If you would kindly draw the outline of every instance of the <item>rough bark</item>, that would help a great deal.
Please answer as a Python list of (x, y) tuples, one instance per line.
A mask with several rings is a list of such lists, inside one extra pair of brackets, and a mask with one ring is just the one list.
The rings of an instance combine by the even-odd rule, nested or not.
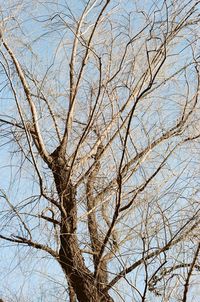
[[(99, 285), (92, 274), (86, 266), (80, 249), (78, 244), (78, 240), (76, 232), (77, 224), (77, 215), (76, 192), (69, 178), (69, 168), (66, 164), (66, 160), (57, 154), (53, 154), (54, 158), (52, 162), (51, 167), (53, 173), (57, 191), (59, 196), (61, 209), (60, 238), (59, 262), (65, 274), (72, 291), (74, 291), (79, 302), (95, 302), (99, 301), (106, 302), (110, 302), (114, 300), (107, 293), (103, 292), (103, 286)], [(75, 301), (74, 296), (73, 299)]]
[(94, 184), (98, 173), (100, 168), (100, 164), (99, 157), (103, 149), (103, 145), (100, 145), (95, 156), (95, 162), (93, 170), (91, 172), (88, 177), (87, 184), (87, 189), (86, 193), (87, 197), (88, 222), (88, 228), (90, 236), (91, 243), (91, 247), (93, 252), (93, 259), (94, 267), (97, 267), (99, 264), (99, 271), (97, 275), (96, 276), (97, 283), (100, 289), (103, 284), (104, 286), (108, 283), (107, 268), (107, 263), (106, 258), (102, 259), (100, 263), (98, 263), (98, 255), (101, 249), (103, 242), (103, 240), (100, 235), (98, 231), (98, 225), (96, 217), (96, 214), (94, 210), (96, 206), (96, 200), (94, 196)]

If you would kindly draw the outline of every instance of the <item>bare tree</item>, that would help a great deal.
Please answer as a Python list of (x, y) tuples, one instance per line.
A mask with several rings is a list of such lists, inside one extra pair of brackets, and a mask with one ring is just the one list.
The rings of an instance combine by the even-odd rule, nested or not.
[[(1, 184), (1, 220), (0, 241), (2, 246), (10, 245), (10, 250), (24, 245), (29, 250), (37, 250), (42, 259), (48, 255), (62, 269), (67, 286), (68, 301), (108, 301), (188, 301), (193, 298), (198, 287), (199, 257), (199, 223), (200, 219), (199, 192), (200, 171), (199, 142), (200, 135), (199, 78), (199, 2), (194, 0), (134, 1), (106, 0), (54, 1), (12, 1), (1, 5), (1, 41), (0, 58), (1, 108), (0, 125), (2, 161), (0, 170), (6, 175)], [(25, 249), (18, 249), (19, 256)], [(32, 296), (29, 301), (36, 301)]]

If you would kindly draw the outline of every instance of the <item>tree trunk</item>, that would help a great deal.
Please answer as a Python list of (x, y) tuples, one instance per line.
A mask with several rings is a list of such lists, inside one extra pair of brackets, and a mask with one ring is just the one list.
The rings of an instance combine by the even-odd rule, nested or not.
[[(60, 199), (61, 210), (60, 239), (59, 262), (65, 274), (68, 281), (69, 287), (73, 291), (74, 291), (79, 302), (95, 302), (99, 301), (106, 302), (111, 302), (114, 300), (106, 293), (102, 293), (102, 286), (98, 285), (93, 275), (86, 266), (80, 249), (78, 245), (78, 241), (76, 233), (77, 223), (77, 215), (76, 192), (68, 178), (68, 174), (69, 172), (66, 167), (63, 161), (55, 159), (51, 167), (53, 172), (56, 186), (58, 194)], [(63, 162), (63, 166), (61, 163)]]

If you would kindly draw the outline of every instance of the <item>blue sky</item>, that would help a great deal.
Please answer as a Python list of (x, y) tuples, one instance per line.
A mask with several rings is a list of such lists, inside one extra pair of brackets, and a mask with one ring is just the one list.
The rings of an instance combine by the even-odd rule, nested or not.
[[(67, 85), (69, 78), (67, 67), (68, 54), (71, 44), (72, 33), (66, 30), (61, 32), (57, 28), (62, 28), (63, 24), (59, 18), (55, 16), (55, 12), (59, 12), (66, 8), (65, 4), (69, 4), (76, 17), (80, 15), (84, 1), (58, 1), (59, 6), (55, 0), (55, 5), (47, 1), (31, 3), (27, 0), (27, 5), (22, 13), (13, 8), (9, 10), (17, 16), (20, 14), (21, 25), (19, 29), (15, 20), (11, 20), (6, 26), (11, 30), (5, 35), (22, 63), (29, 66), (31, 71), (38, 73), (38, 82), (42, 79), (47, 71), (47, 66), (54, 64), (48, 71), (48, 75), (51, 80), (50, 85), (48, 81), (44, 81), (44, 89), (53, 88), (59, 92), (59, 88), (67, 94), (69, 89)], [(31, 251), (24, 247), (18, 248), (8, 244), (7, 248), (1, 248), (1, 284), (0, 291), (5, 297), (14, 295), (21, 296), (20, 302), (26, 301), (35, 302), (55, 302), (54, 291), (57, 295), (61, 292), (65, 299), (63, 284), (64, 276), (57, 264), (49, 258), (47, 260), (44, 254)], [(24, 163), (17, 151), (16, 143), (11, 143), (0, 148), (1, 165), (0, 170), (0, 188), (8, 194), (14, 204), (18, 203), (29, 196), (39, 194), (38, 184), (34, 179), (35, 175), (31, 171), (30, 163)], [(179, 113), (179, 104), (174, 102), (176, 91), (174, 83), (172, 83), (173, 87), (167, 85), (159, 91), (159, 95), (152, 93), (152, 99), (148, 99), (145, 104), (140, 105), (133, 120), (132, 127), (137, 133), (141, 133), (141, 138), (137, 145), (144, 146), (144, 139), (146, 134), (142, 132), (142, 121), (147, 124), (146, 130), (156, 137), (156, 132), (152, 131), (153, 124), (158, 125), (160, 116), (155, 109), (161, 106), (165, 123), (161, 126), (168, 128)], [(187, 188), (182, 196), (187, 197), (199, 182), (199, 178), (193, 178), (193, 186), (191, 190), (184, 180), (194, 176), (195, 171), (198, 175), (199, 154), (194, 154), (193, 160), (190, 164), (191, 170), (185, 172), (177, 185), (177, 189)], [(9, 89), (4, 89), (2, 93), (6, 99), (1, 98), (0, 111), (3, 116), (8, 115), (17, 118), (16, 108), (9, 94)], [(182, 149), (168, 164), (174, 172), (180, 171), (188, 155), (187, 149)], [(142, 12), (136, 20), (131, 14), (132, 31), (137, 33), (146, 18)], [(143, 176), (143, 168), (150, 171), (153, 158), (151, 163), (150, 161), (135, 174), (136, 182), (140, 182)], [(152, 1), (139, 1), (137, 5), (138, 11), (144, 7), (146, 11), (150, 11)], [(130, 12), (136, 7), (135, 1), (122, 2), (122, 6)], [(61, 96), (59, 100), (59, 111), (66, 110), (66, 98)], [(181, 83), (185, 78), (181, 74), (177, 86), (185, 94), (185, 88)], [(23, 48), (20, 38), (25, 43), (31, 42), (34, 51), (32, 53), (27, 46)], [(114, 16), (118, 22), (125, 22), (121, 13), (116, 12)], [(189, 49), (185, 49), (182, 56), (183, 61), (191, 55)], [(33, 208), (33, 214), (36, 209), (40, 210), (42, 206), (39, 200)], [(149, 101), (149, 105), (154, 104), (146, 116), (143, 111), (148, 105)], [(131, 302), (133, 297), (131, 292), (127, 292), (126, 302)], [(168, 102), (162, 102), (161, 92), (169, 97)], [(140, 270), (138, 279), (142, 286), (142, 282), (144, 271)], [(181, 44), (174, 48), (177, 51), (186, 46), (186, 41)], [(87, 76), (90, 81), (95, 80), (95, 71)], [(48, 141), (50, 148), (55, 148), (56, 140)], [(2, 3), (4, 19), (8, 4)], [(47, 118), (42, 126), (47, 128), (51, 125)], [(3, 217), (9, 222), (8, 212), (3, 213)], [(35, 16), (38, 22), (32, 21), (28, 14)], [(166, 196), (162, 202), (170, 202), (170, 196)], [(175, 65), (176, 61), (170, 58), (168, 64)], [(48, 288), (52, 288), (51, 295), (46, 296)], [(64, 15), (70, 24), (72, 18)], [(55, 74), (60, 66), (64, 66), (60, 72)], [(191, 68), (188, 78), (194, 76)], [(45, 21), (50, 14), (53, 20)], [(176, 64), (176, 69), (184, 62), (180, 60), (180, 64)], [(113, 1), (111, 6), (115, 7), (117, 1)], [(64, 44), (66, 39), (66, 45), (59, 44), (61, 39)], [(36, 228), (34, 235), (39, 236)], [(158, 7), (162, 1), (156, 1)], [(0, 75), (1, 82), (5, 75)], [(123, 90), (119, 95), (123, 98)], [(121, 144), (117, 140), (116, 147)], [(93, 18), (92, 12), (88, 19)], [(168, 76), (167, 70), (164, 76)], [(181, 199), (179, 203), (185, 203)], [(126, 291), (126, 285), (122, 289)], [(141, 68), (144, 67), (141, 61)], [(170, 69), (173, 72), (175, 67)], [(16, 228), (16, 221), (13, 226)], [(42, 36), (37, 40), (37, 36)], [(135, 275), (131, 276), (134, 280)]]

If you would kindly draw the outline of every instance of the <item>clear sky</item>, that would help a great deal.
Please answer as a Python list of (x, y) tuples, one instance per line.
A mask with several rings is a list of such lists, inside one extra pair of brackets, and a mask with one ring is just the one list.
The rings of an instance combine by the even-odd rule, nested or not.
[[(69, 31), (69, 27), (73, 29), (72, 15), (66, 14), (66, 8), (68, 4), (77, 19), (86, 2), (82, 0), (74, 1), (24, 1), (24, 7), (16, 4), (15, 0), (7, 2), (0, 0), (1, 19), (9, 19), (5, 23), (5, 35), (22, 65), (30, 67), (30, 72), (37, 73), (39, 84), (42, 80), (44, 88), (50, 92), (54, 89), (60, 96), (56, 105), (58, 112), (62, 115), (66, 102), (65, 97), (69, 91), (68, 83), (69, 79), (69, 73), (66, 62), (68, 61), (73, 34)], [(1, 256), (0, 261), (0, 295), (9, 299), (5, 302), (18, 301), (10, 298), (20, 297), (20, 302), (45, 302), (66, 301), (66, 287), (63, 274), (60, 268), (50, 256), (46, 257), (42, 252), (33, 251), (26, 247), (15, 247), (11, 244), (5, 243), (0, 249)], [(184, 96), (187, 90), (183, 83), (185, 75), (178, 77), (177, 83), (172, 82), (171, 86), (167, 84), (159, 90), (159, 96), (156, 92), (143, 104), (139, 105), (133, 120), (132, 125), (139, 138), (137, 142), (138, 151), (148, 143), (149, 138), (157, 138), (161, 131), (168, 129), (180, 113), (180, 107), (184, 102)], [(11, 133), (3, 127), (0, 148), (0, 188), (12, 201), (13, 205), (17, 205), (30, 196), (39, 195), (38, 184), (29, 162), (25, 162), (18, 151), (20, 146), (16, 146), (17, 136), (10, 142)], [(178, 206), (188, 205), (188, 197), (194, 193), (195, 187), (199, 185), (199, 170), (197, 164), (199, 164), (199, 155), (194, 152), (192, 160), (187, 162), (190, 169), (185, 170), (185, 163), (191, 155), (186, 148), (182, 148), (180, 152), (175, 152), (172, 160), (168, 162), (169, 170), (175, 173), (163, 188), (170, 187), (180, 170), (182, 175), (176, 183), (176, 188), (183, 196)], [(140, 30), (148, 14), (152, 9), (152, 4), (161, 6), (162, 1), (149, 1), (112, 1), (111, 6), (114, 10), (113, 19), (120, 23), (127, 22), (121, 10), (119, 13), (116, 7), (117, 2), (126, 10), (126, 18), (129, 14), (131, 25), (132, 35)], [(15, 120), (18, 116), (14, 102), (9, 92), (9, 88), (3, 87), (5, 74), (1, 72), (0, 77), (1, 88), (0, 118)], [(184, 40), (183, 44), (177, 44), (172, 50), (178, 52), (183, 48), (182, 59), (178, 64), (171, 54), (167, 62), (170, 72), (166, 68), (158, 80), (170, 76), (171, 71), (175, 72), (191, 55), (191, 51), (186, 46), (191, 37), (188, 37), (188, 41)], [(9, 225), (9, 230), (11, 234), (18, 228), (20, 234), (20, 226), (12, 216), (1, 199), (0, 207), (2, 223), (1, 231), (3, 232), (5, 223)], [(154, 162), (153, 156), (151, 161), (147, 161), (135, 175), (135, 184), (140, 183), (144, 176), (143, 171), (151, 172)], [(33, 234), (40, 240), (38, 230), (47, 235), (47, 241), (52, 244), (52, 240), (48, 237), (48, 231), (31, 221), (28, 222), (34, 227)], [(32, 214), (43, 209), (38, 198), (28, 207)], [(47, 131), (46, 140), (50, 149), (54, 150), (57, 140), (49, 136)], [(96, 81), (96, 72), (90, 66), (87, 81)], [(167, 143), (163, 147), (156, 151), (154, 156), (161, 159), (167, 147)], [(139, 289), (143, 287), (144, 271), (138, 270)], [(48, 117), (41, 123), (42, 127), (52, 129)], [(171, 196), (166, 194), (162, 199), (163, 205), (171, 203)], [(155, 183), (156, 189), (161, 181), (165, 181), (166, 176), (159, 175)], [(132, 302), (133, 294), (128, 290), (125, 302)], [(45, 177), (50, 184), (48, 173), (43, 165)], [(187, 80), (191, 80), (194, 73), (192, 67)], [(25, 103), (21, 94), (23, 111), (26, 112)], [(119, 92), (121, 102), (124, 97), (124, 91)], [(62, 19), (58, 17), (58, 13), (68, 23), (63, 25)], [(180, 103), (177, 91), (183, 93)], [(93, 17), (92, 13), (88, 17), (88, 22), (92, 22)], [(137, 18), (131, 12), (137, 9), (138, 13)], [(138, 62), (141, 70), (145, 67), (142, 62)], [(194, 87), (189, 90), (188, 94), (192, 95)], [(14, 81), (17, 84), (13, 71), (11, 70)], [(127, 185), (132, 186), (132, 178)], [(161, 188), (158, 196), (163, 196)], [(84, 119), (83, 111), (79, 117)], [(124, 35), (124, 41), (130, 37)], [(116, 295), (116, 301), (122, 301)], [(163, 101), (161, 92), (166, 97)], [(157, 31), (161, 30), (158, 23)], [(120, 51), (120, 44), (116, 49)], [(30, 117), (25, 113), (28, 121)], [(25, 147), (25, 140), (21, 139)], [(51, 102), (55, 101), (52, 95)], [(153, 128), (159, 125), (158, 130)], [(20, 129), (17, 134), (20, 138)], [(192, 178), (192, 187), (189, 185)], [(133, 54), (138, 50), (133, 49)], [(146, 127), (145, 132), (142, 122)], [(136, 275), (131, 275), (133, 280)], [(122, 290), (126, 291), (126, 285)], [(128, 220), (126, 225), (131, 224)], [(193, 302), (198, 300), (194, 297)], [(67, 29), (63, 30), (64, 25)], [(141, 211), (140, 208), (136, 215)]]

